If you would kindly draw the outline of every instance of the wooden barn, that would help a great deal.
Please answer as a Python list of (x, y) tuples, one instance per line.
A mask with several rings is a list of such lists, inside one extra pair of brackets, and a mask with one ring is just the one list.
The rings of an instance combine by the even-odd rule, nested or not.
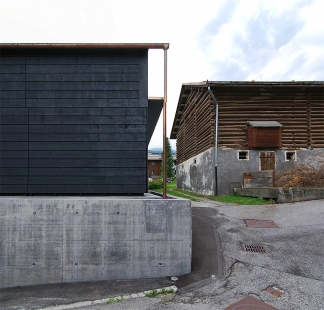
[(147, 192), (147, 147), (162, 108), (163, 98), (148, 99), (148, 49), (167, 49), (169, 44), (0, 44), (0, 109), (1, 114), (0, 131), (0, 194), (142, 194)]
[(265, 185), (274, 185), (274, 176), (286, 173), (298, 165), (305, 163), (317, 169), (324, 161), (324, 91), (323, 82), (256, 82), (208, 82), (183, 84), (181, 90), (176, 113), (170, 137), (177, 140), (177, 187), (209, 195), (225, 195), (233, 193), (233, 189), (247, 185), (258, 172), (268, 171), (270, 176), (265, 177)]

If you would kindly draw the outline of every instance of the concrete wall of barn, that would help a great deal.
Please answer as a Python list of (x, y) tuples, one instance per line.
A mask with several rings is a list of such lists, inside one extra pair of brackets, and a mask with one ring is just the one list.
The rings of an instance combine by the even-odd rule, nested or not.
[[(234, 193), (232, 189), (238, 188), (243, 186), (243, 176), (244, 172), (260, 171), (260, 151), (271, 151), (275, 152), (275, 160), (276, 176), (287, 172), (298, 165), (303, 163), (313, 167), (314, 169), (318, 169), (324, 162), (324, 149), (320, 148), (316, 149), (305, 149), (293, 150), (271, 149), (243, 150), (248, 152), (247, 159), (239, 159), (239, 154), (240, 150), (228, 148), (218, 148), (218, 162), (217, 169), (215, 169), (215, 149), (212, 148), (178, 165), (177, 166), (177, 187), (186, 190), (208, 195), (213, 195), (216, 193), (219, 195), (229, 195)], [(287, 152), (294, 153), (293, 160), (287, 160)], [(217, 187), (215, 181), (216, 175), (215, 170), (217, 170)]]
[(175, 199), (164, 200), (160, 199), (121, 199), (90, 197), (31, 197), (0, 197), (0, 288), (6, 287), (53, 283), (160, 277), (180, 275), (191, 272), (191, 204), (189, 200)]
[(181, 189), (191, 191), (202, 194), (207, 195), (215, 195), (216, 184), (215, 180), (215, 148), (211, 148), (184, 162), (178, 165), (177, 166), (177, 187)]

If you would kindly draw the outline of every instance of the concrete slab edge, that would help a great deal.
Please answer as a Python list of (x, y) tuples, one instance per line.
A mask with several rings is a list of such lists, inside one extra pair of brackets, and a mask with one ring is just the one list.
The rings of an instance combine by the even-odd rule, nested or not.
[(123, 295), (101, 299), (100, 300), (88, 301), (79, 302), (67, 305), (62, 305), (43, 308), (40, 309), (43, 310), (60, 310), (71, 309), (75, 308), (100, 304), (119, 302), (130, 299), (142, 298), (153, 293), (154, 291), (158, 294), (162, 293), (164, 290), (167, 291), (173, 290), (174, 293), (176, 293), (178, 289), (175, 285), (171, 286), (170, 286), (158, 289), (154, 289), (137, 293)]

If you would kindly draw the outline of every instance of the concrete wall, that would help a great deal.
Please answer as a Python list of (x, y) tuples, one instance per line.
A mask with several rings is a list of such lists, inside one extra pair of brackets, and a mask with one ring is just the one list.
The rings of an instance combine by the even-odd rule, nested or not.
[(243, 186), (243, 172), (260, 171), (260, 151), (275, 151), (276, 155), (276, 174), (279, 175), (288, 171), (297, 165), (302, 163), (306, 163), (312, 166), (317, 170), (324, 161), (324, 149), (314, 149), (310, 150), (306, 149), (300, 150), (288, 150), (289, 152), (296, 151), (296, 157), (294, 161), (286, 161), (286, 154), (287, 150), (249, 150), (249, 158), (246, 160), (239, 160), (238, 155), (239, 150), (224, 148), (219, 148), (218, 151), (218, 195), (224, 195), (233, 194), (233, 188), (237, 187), (238, 188)]
[(178, 165), (177, 166), (177, 187), (181, 189), (191, 191), (202, 194), (207, 195), (214, 195), (216, 187), (215, 176), (215, 148), (212, 148)]
[[(286, 160), (286, 154), (287, 150), (265, 150), (261, 149), (257, 150), (248, 150), (248, 159), (239, 159), (238, 154), (240, 150), (228, 148), (218, 148), (217, 183), (217, 195), (228, 195), (234, 193), (234, 188), (239, 188), (243, 186), (243, 176), (244, 172), (249, 172), (260, 171), (260, 151), (274, 151), (276, 159), (276, 174), (279, 175), (288, 171), (301, 163), (306, 163), (317, 169), (324, 163), (324, 149), (316, 149), (288, 150), (288, 152), (296, 152), (295, 160), (289, 161)], [(178, 188), (207, 195), (214, 195), (216, 191), (215, 172), (215, 149), (212, 148), (178, 165), (177, 166), (177, 186)]]
[(0, 197), (0, 270), (1, 288), (7, 287), (39, 284), (118, 279), (129, 279), (172, 276), (191, 273), (191, 202), (186, 200), (134, 199), (119, 199), (92, 197), (79, 198), (71, 197)]

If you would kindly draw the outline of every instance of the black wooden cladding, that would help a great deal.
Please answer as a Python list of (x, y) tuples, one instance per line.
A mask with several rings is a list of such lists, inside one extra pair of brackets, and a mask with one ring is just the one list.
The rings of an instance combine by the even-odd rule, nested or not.
[(59, 50), (57, 55), (51, 50), (22, 51), (13, 56), (9, 51), (1, 50), (0, 67), (0, 194), (143, 194), (147, 189), (147, 50), (89, 51), (76, 50)]

